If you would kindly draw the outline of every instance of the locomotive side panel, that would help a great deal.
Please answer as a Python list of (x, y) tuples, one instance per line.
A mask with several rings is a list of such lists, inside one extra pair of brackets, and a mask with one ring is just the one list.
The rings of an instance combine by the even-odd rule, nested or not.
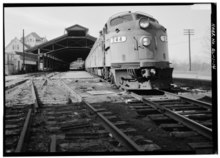
[(102, 49), (102, 45), (100, 41), (100, 39), (98, 39), (95, 43), (88, 56), (86, 60), (86, 66), (87, 68), (96, 67), (103, 67), (104, 52), (103, 54)]
[(112, 53), (110, 48), (111, 46), (110, 40), (110, 36), (107, 34), (106, 36), (105, 34), (106, 41), (105, 39), (104, 45), (105, 49), (104, 47), (103, 54), (105, 55), (104, 62), (105, 66), (110, 67), (111, 65), (112, 57)]
[(100, 67), (98, 68), (103, 67), (104, 53), (102, 49), (102, 41), (99, 41), (98, 46), (97, 46), (95, 54), (96, 54), (95, 58), (96, 62), (96, 67)]
[(102, 46), (102, 40), (103, 42), (102, 38), (99, 38), (95, 43), (88, 56), (85, 63), (86, 69), (88, 72), (96, 74), (100, 76), (102, 75), (101, 69), (102, 69), (104, 61), (104, 53), (102, 49), (103, 49)]

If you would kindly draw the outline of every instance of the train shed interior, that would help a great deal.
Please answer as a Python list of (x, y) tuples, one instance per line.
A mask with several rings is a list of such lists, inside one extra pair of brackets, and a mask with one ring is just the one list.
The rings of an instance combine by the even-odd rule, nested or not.
[(78, 59), (79, 58), (83, 58), (81, 59), (85, 60), (89, 53), (96, 39), (96, 38), (88, 34), (88, 28), (86, 28), (77, 24), (76, 24), (65, 29), (65, 34), (49, 41), (40, 45), (34, 47), (27, 50), (27, 52), (32, 52), (30, 53), (38, 54), (38, 70), (44, 71), (45, 70), (67, 70), (69, 67), (70, 63)]

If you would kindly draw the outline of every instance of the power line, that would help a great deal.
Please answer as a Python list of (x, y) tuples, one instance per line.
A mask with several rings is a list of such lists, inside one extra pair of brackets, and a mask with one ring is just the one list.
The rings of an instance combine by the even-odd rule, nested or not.
[(194, 35), (194, 29), (184, 29), (184, 35), (188, 35), (189, 43), (189, 71), (191, 71), (191, 45), (190, 36)]

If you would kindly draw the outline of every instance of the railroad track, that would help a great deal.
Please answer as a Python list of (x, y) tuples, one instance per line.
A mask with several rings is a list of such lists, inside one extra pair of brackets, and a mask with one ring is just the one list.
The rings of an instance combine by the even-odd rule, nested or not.
[[(26, 148), (26, 152), (52, 152), (50, 153), (59, 152), (87, 152), (91, 151), (96, 152), (122, 151), (129, 151), (122, 146), (116, 146), (119, 144), (116, 139), (110, 136), (108, 131), (103, 127), (97, 119), (97, 115), (91, 112), (85, 108), (85, 103), (77, 103), (59, 104), (49, 105), (41, 103), (39, 111), (35, 116), (32, 124), (32, 128), (30, 134), (30, 140)], [(37, 93), (40, 95), (39, 93), (41, 93), (38, 88), (42, 86), (36, 86)], [(37, 103), (41, 98), (36, 98)], [(39, 85), (43, 85), (42, 81)], [(62, 85), (57, 84), (57, 86), (62, 86), (63, 82)], [(47, 82), (53, 82), (48, 80)]]
[(65, 87), (70, 91), (72, 91), (79, 99), (86, 109), (88, 109), (93, 113), (95, 114), (99, 121), (105, 128), (110, 134), (113, 137), (117, 140), (117, 142), (126, 148), (126, 151), (135, 152), (142, 152), (146, 151), (151, 152), (159, 151), (160, 147), (156, 144), (149, 140), (148, 140), (141, 135), (137, 135), (137, 133), (136, 129), (132, 128), (127, 122), (122, 120), (118, 117), (108, 110), (104, 108), (102, 104), (98, 104), (96, 103), (90, 104), (87, 102), (80, 96), (69, 87), (64, 83), (66, 82), (61, 81), (64, 86)]
[(212, 108), (211, 104), (179, 96), (168, 92), (162, 91), (156, 91), (157, 95), (142, 95), (147, 92), (145, 91), (138, 90), (131, 92), (131, 98), (127, 98), (126, 102), (128, 103), (130, 108), (136, 111), (139, 115), (146, 116), (152, 120), (161, 128), (169, 132), (173, 136), (181, 138), (189, 138), (189, 142), (188, 145), (197, 153), (213, 153), (213, 144), (212, 137), (213, 139), (212, 128)]
[[(29, 80), (31, 80), (35, 77), (41, 77), (42, 75), (43, 74), (35, 73), (33, 74), (29, 74), (31, 75), (27, 76), (23, 79), (15, 79), (11, 81), (6, 82), (5, 89), (5, 90), (9, 90), (12, 89), (17, 86), (21, 85)], [(46, 74), (44, 73), (43, 75), (45, 79), (50, 78), (57, 74), (57, 72), (55, 73), (50, 73)]]
[(25, 136), (27, 135), (29, 126), (31, 119), (32, 110), (30, 107), (26, 106), (16, 106), (18, 107), (8, 108), (6, 109), (5, 118), (5, 152), (8, 153), (21, 152), (23, 148), (24, 142), (26, 138)]
[[(160, 147), (152, 141), (136, 133), (139, 133), (127, 122), (122, 120), (113, 113), (104, 108), (102, 104), (95, 103), (91, 104), (87, 102), (73, 90), (62, 80), (50, 80), (50, 77), (46, 76), (40, 83), (39, 80), (31, 81), (32, 93), (34, 101), (34, 106), (26, 111), (22, 110), (26, 113), (12, 115), (14, 114), (8, 112), (6, 116), (9, 121), (12, 117), (17, 117), (21, 119), (18, 126), (14, 123), (10, 124), (6, 123), (8, 138), (6, 138), (6, 153), (21, 152), (50, 152), (52, 153), (67, 152), (122, 152), (126, 151), (133, 152), (160, 152)], [(146, 115), (158, 124), (162, 128), (170, 132), (170, 134), (176, 137), (194, 137), (190, 139), (188, 145), (192, 147), (197, 153), (211, 153), (212, 147), (212, 141), (209, 129), (213, 128), (212, 127), (210, 115), (206, 115), (212, 113), (210, 106), (204, 103), (190, 100), (190, 101), (185, 98), (177, 96), (173, 96), (165, 99), (162, 94), (160, 97), (148, 97), (136, 94), (131, 94), (137, 99), (131, 98), (127, 102), (132, 110), (134, 110), (141, 115)], [(41, 101), (42, 92), (41, 90), (48, 86), (53, 83), (53, 87), (57, 86), (66, 91), (67, 95), (66, 96), (70, 102), (63, 103), (61, 98), (61, 103), (58, 105), (59, 99), (57, 97), (57, 103), (50, 102), (50, 104)], [(17, 136), (13, 140), (9, 131), (10, 128), (14, 128), (14, 131), (17, 131)], [(175, 115), (182, 117), (175, 117), (170, 113), (175, 113)], [(188, 122), (182, 121), (188, 119)], [(53, 90), (54, 94), (57, 91)], [(166, 95), (171, 95), (166, 92)], [(71, 101), (76, 100), (77, 102)], [(52, 93), (50, 94), (54, 97)]]
[(5, 90), (8, 90), (13, 88), (26, 82), (28, 79), (20, 79), (16, 81), (11, 81), (8, 83), (6, 83), (5, 88)]
[[(96, 118), (96, 115), (92, 114), (84, 107), (83, 102), (77, 106), (72, 106), (70, 109), (70, 106), (62, 107), (57, 107), (60, 111), (53, 109), (47, 109), (47, 114), (49, 115), (49, 119), (47, 122), (47, 126), (51, 133), (50, 138), (50, 152), (110, 152), (118, 150), (121, 151), (127, 151), (122, 147), (118, 148), (113, 144), (117, 144), (116, 139), (109, 137), (109, 132), (105, 130)], [(65, 116), (62, 118), (58, 116), (61, 113), (65, 113)]]
[(12, 153), (19, 153), (24, 152), (26, 143), (27, 143), (33, 117), (35, 109), (37, 106), (35, 90), (32, 82), (31, 80), (32, 95), (35, 105), (36, 106), (28, 105), (15, 105), (11, 107), (6, 107), (5, 112), (5, 138), (5, 153), (9, 154)]

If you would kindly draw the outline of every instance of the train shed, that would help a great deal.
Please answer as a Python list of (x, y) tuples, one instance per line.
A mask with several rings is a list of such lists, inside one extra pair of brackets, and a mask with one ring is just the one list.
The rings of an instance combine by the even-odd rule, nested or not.
[(25, 51), (37, 54), (38, 54), (38, 70), (42, 71), (49, 70), (66, 70), (69, 68), (69, 64), (73, 61), (77, 60), (77, 58), (81, 58), (85, 60), (89, 53), (93, 45), (96, 40), (96, 38), (88, 34), (88, 28), (86, 28), (80, 25), (76, 24), (74, 25), (69, 27), (65, 29), (65, 34), (42, 44), (31, 48)]

